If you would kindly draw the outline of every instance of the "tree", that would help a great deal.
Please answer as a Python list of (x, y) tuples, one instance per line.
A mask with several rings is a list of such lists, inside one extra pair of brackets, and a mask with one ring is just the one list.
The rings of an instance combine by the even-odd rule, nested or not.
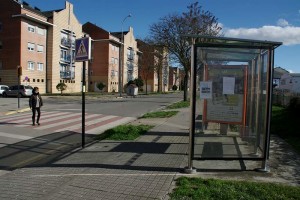
[(184, 101), (187, 101), (187, 87), (190, 69), (190, 62), (191, 64), (190, 55), (191, 39), (186, 37), (187, 34), (199, 35), (220, 36), (222, 28), (218, 24), (218, 20), (212, 13), (208, 11), (204, 11), (200, 5), (196, 2), (187, 7), (188, 11), (180, 14), (171, 14), (164, 17), (159, 20), (159, 22), (155, 23), (150, 26), (150, 35), (151, 39), (162, 45), (167, 47), (171, 55), (171, 59), (179, 64), (183, 67), (185, 73), (184, 78)]
[(67, 89), (67, 85), (64, 83), (58, 83), (56, 87), (57, 90), (61, 92), (61, 96), (63, 92), (63, 91)]
[(97, 84), (96, 87), (101, 91), (107, 86), (103, 83), (101, 82)]
[(141, 78), (141, 77), (134, 79), (134, 83), (136, 84), (139, 89), (144, 85), (144, 83), (142, 79)]

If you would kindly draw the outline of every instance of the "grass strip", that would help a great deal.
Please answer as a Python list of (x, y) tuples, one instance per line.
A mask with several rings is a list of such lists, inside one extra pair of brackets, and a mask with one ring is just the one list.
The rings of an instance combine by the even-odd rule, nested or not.
[(285, 200), (299, 199), (300, 195), (300, 187), (287, 186), (285, 185), (270, 183), (263, 183), (244, 181), (237, 181), (223, 180), (211, 179), (193, 178), (181, 177), (176, 180), (176, 184), (177, 186), (170, 195), (172, 200), (187, 199), (195, 200), (193, 199), (209, 200), (207, 199), (225, 200), (240, 199), (255, 200), (259, 199), (270, 200), (278, 199)]
[(167, 105), (167, 109), (174, 109), (185, 108), (190, 106), (190, 101), (179, 101), (181, 102), (177, 102), (172, 104), (168, 106)]
[(169, 118), (177, 114), (180, 111), (156, 111), (158, 112), (153, 112), (147, 113), (140, 118)]
[(95, 139), (100, 140), (105, 140), (103, 139), (112, 140), (134, 140), (139, 137), (139, 136), (144, 134), (149, 130), (155, 126), (147, 125), (121, 125), (105, 131), (105, 132), (101, 134), (96, 136)]

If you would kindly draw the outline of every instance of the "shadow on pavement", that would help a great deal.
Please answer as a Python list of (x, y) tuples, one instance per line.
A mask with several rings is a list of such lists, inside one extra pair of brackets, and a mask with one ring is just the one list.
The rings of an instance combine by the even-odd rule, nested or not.
[[(59, 158), (63, 155), (76, 149), (81, 146), (81, 135), (76, 132), (66, 131), (64, 132), (58, 132), (24, 141), (12, 144), (8, 144), (0, 149), (0, 170), (11, 170), (31, 165), (41, 165), (50, 163)], [(86, 135), (86, 143), (91, 142), (92, 140), (92, 136)]]

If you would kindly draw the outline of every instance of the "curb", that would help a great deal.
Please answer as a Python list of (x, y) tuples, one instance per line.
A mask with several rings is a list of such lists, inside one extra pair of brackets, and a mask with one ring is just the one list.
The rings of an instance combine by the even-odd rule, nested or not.
[(12, 111), (4, 113), (4, 115), (12, 115), (13, 114), (25, 112), (30, 110), (30, 108), (24, 108), (26, 109), (21, 109), (14, 111)]

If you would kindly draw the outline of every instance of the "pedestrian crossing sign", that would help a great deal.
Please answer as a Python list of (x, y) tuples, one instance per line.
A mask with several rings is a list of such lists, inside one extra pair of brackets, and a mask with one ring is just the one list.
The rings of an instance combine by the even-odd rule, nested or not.
[(78, 61), (86, 61), (90, 59), (91, 51), (91, 38), (89, 37), (84, 37), (86, 38), (81, 38), (76, 40), (75, 47), (75, 60)]

